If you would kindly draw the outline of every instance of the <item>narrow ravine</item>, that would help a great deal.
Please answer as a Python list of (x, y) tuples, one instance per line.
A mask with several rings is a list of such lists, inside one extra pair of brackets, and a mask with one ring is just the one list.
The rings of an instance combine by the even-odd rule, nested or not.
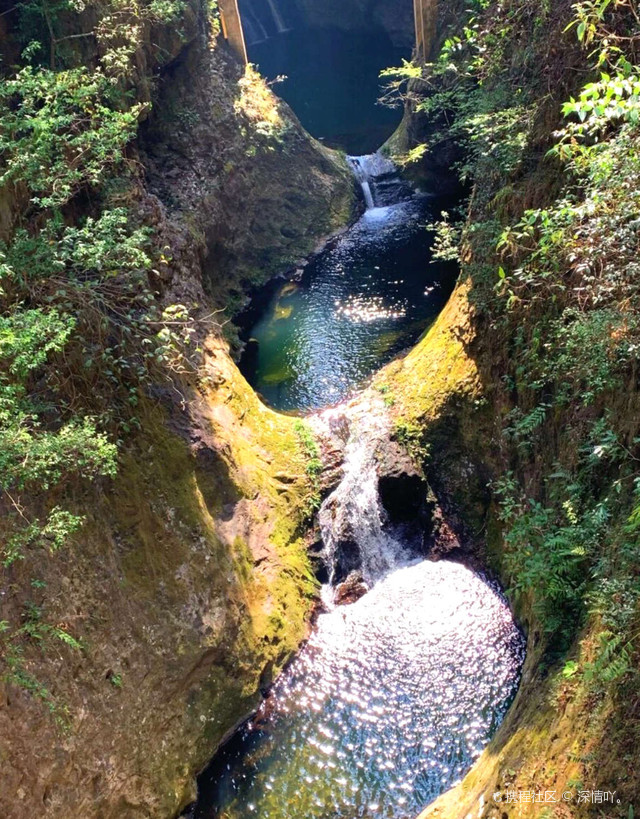
[(135, 3), (10, 0), (0, 16), (0, 819), (635, 819), (640, 807), (640, 0), (459, 1), (411, 0), (181, 0)]
[[(348, 819), (363, 818), (409, 819), (464, 776), (496, 730), (516, 692), (524, 656), (524, 639), (498, 586), (459, 562), (428, 559), (435, 529), (434, 508), (421, 468), (393, 439), (393, 422), (383, 392), (362, 388), (366, 377), (419, 336), (447, 300), (456, 272), (444, 264), (429, 264), (432, 236), (425, 226), (441, 203), (404, 183), (390, 159), (378, 154), (348, 157), (366, 209), (358, 222), (305, 266), (297, 281), (285, 281), (276, 290), (249, 331), (251, 338), (241, 367), (264, 399), (280, 410), (316, 410), (305, 419), (322, 451), (337, 453), (342, 466), (316, 517), (320, 537), (321, 609), (309, 641), (276, 682), (255, 716), (225, 745), (199, 780), (199, 800), (190, 815), (194, 819)], [(383, 475), (384, 463), (395, 460), (391, 477)], [(388, 483), (405, 480), (389, 492)]]
[[(379, 452), (389, 443), (390, 421), (381, 395), (368, 392), (350, 404), (316, 414), (309, 419), (318, 439), (332, 439), (343, 448), (342, 478), (323, 503), (318, 515), (329, 581), (322, 587), (323, 608), (308, 643), (276, 683), (257, 713), (222, 750), (200, 781), (200, 798), (192, 819), (248, 819), (354, 819), (358, 817), (408, 819), (462, 778), (496, 730), (516, 691), (524, 658), (524, 640), (497, 585), (458, 562), (426, 559), (387, 514), (379, 493)], [(347, 605), (335, 605), (340, 599), (354, 601)]]

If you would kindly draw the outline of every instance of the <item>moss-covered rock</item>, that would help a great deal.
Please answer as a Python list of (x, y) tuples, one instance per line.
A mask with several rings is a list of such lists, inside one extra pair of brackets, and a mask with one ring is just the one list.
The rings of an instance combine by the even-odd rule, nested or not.
[[(145, 28), (136, 64), (144, 78), (135, 90), (158, 110), (129, 149), (142, 163), (118, 190), (139, 222), (152, 230), (165, 252), (150, 276), (155, 297), (167, 304), (185, 303), (199, 315), (193, 346), (203, 350), (169, 379), (146, 380), (136, 415), (139, 428), (120, 442), (118, 477), (58, 489), (35, 491), (18, 509), (28, 522), (60, 503), (85, 518), (83, 527), (54, 555), (35, 542), (4, 572), (5, 584), (0, 600), (0, 644), (3, 652), (0, 719), (0, 815), (9, 819), (32, 817), (172, 817), (194, 795), (194, 778), (226, 734), (256, 706), (261, 690), (302, 642), (316, 585), (309, 566), (304, 538), (312, 487), (294, 421), (265, 409), (231, 361), (214, 308), (242, 300), (246, 282), (271, 275), (314, 247), (324, 234), (340, 227), (350, 218), (354, 184), (343, 159), (314, 142), (253, 71), (245, 74), (222, 42), (208, 44), (205, 5), (195, 1), (186, 6), (181, 30)], [(7, 238), (26, 208), (24, 192), (10, 187), (0, 193), (0, 232)], [(70, 221), (91, 209), (90, 195), (69, 208)], [(91, 64), (93, 39), (75, 56)], [(148, 80), (153, 72), (161, 75), (160, 88)], [(6, 538), (9, 521), (1, 520), (0, 535)]]
[(354, 180), (342, 155), (325, 147), (304, 131), (290, 108), (277, 98), (253, 67), (243, 68), (221, 43), (209, 51), (198, 41), (163, 70), (158, 99), (152, 117), (142, 130), (141, 147), (151, 192), (159, 197), (174, 230), (179, 232), (172, 242), (199, 254), (205, 288), (216, 303), (232, 312), (243, 302), (246, 290), (291, 267), (316, 248), (323, 238), (344, 227), (351, 218), (355, 199)]
[(489, 498), (486, 490), (487, 474), (481, 455), (484, 443), (490, 433), (490, 421), (478, 367), (469, 349), (474, 333), (471, 317), (472, 309), (469, 300), (470, 283), (466, 280), (458, 284), (448, 303), (434, 323), (407, 355), (392, 362), (374, 376), (372, 388), (383, 393), (394, 423), (394, 437), (406, 447), (423, 468), (429, 483), (436, 494), (439, 508), (445, 519), (443, 524), (470, 555), (483, 553), (483, 533), (489, 506)]
[(46, 695), (38, 696), (17, 678), (3, 688), (4, 706), (0, 714), (4, 788), (0, 796), (2, 817), (51, 816), (114, 817), (171, 816), (193, 795), (193, 777), (228, 731), (258, 703), (260, 686), (284, 664), (305, 637), (307, 616), (315, 588), (302, 531), (309, 488), (304, 457), (291, 419), (272, 412), (259, 403), (217, 339), (208, 341), (206, 370), (186, 409), (145, 407), (141, 418), (144, 431), (125, 451), (117, 480), (73, 499), (87, 521), (74, 543), (53, 559), (36, 550), (9, 571), (9, 584), (2, 601), (2, 617), (13, 621), (27, 604), (42, 606), (41, 620), (61, 626), (83, 646), (77, 650), (51, 638), (21, 645), (23, 680), (33, 679)]

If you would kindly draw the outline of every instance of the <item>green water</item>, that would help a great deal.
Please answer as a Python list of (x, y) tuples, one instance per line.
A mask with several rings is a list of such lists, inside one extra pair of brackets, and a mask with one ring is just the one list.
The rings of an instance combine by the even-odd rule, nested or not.
[(309, 410), (337, 403), (351, 394), (378, 368), (415, 341), (443, 307), (452, 289), (456, 273), (455, 265), (429, 262), (433, 236), (424, 226), (438, 210), (431, 198), (413, 197), (396, 204), (366, 211), (357, 223), (335, 243), (310, 262), (300, 283), (284, 282), (268, 300), (258, 320), (245, 330), (245, 336), (257, 342), (257, 357), (254, 344), (241, 362), (241, 368), (252, 385), (269, 405), (282, 410)]

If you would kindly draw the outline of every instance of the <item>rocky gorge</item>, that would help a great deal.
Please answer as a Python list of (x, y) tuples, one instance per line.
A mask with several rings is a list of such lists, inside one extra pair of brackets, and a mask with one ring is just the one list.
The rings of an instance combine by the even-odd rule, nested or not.
[[(289, 684), (290, 662), (309, 638), (322, 586), (330, 579), (347, 629), (372, 605), (398, 613), (376, 584), (394, 565), (399, 540), (425, 572), (402, 615), (415, 613), (450, 563), (455, 583), (467, 583), (466, 566), (502, 581), (528, 642), (520, 689), (510, 688), (495, 722), (441, 788), (426, 791), (424, 817), (597, 816), (632, 818), (638, 802), (637, 561), (633, 492), (638, 412), (633, 347), (635, 293), (611, 294), (625, 322), (596, 316), (602, 335), (580, 336), (555, 365), (561, 385), (521, 353), (568, 344), (562, 331), (551, 338), (546, 310), (568, 301), (565, 329), (575, 321), (573, 297), (586, 315), (584, 267), (553, 257), (563, 283), (528, 312), (525, 250), (546, 239), (537, 221), (497, 252), (496, 222), (506, 229), (536, 208), (548, 214), (563, 192), (563, 173), (547, 156), (563, 102), (593, 69), (568, 32), (570, 4), (558, 2), (540, 13), (525, 2), (440, 10), (435, 75), (400, 76), (404, 120), (388, 147), (407, 178), (431, 191), (458, 166), (452, 190), (472, 192), (456, 224), (459, 276), (442, 309), (414, 329), (410, 345), (393, 348), (340, 405), (301, 418), (266, 406), (236, 365), (240, 344), (231, 319), (266, 280), (305, 267), (306, 258), (361, 217), (366, 203), (345, 156), (315, 140), (254, 68), (242, 66), (225, 43), (214, 8), (194, 0), (171, 9), (112, 3), (38, 9), (29, 3), (0, 7), (3, 94), (0, 154), (0, 270), (2, 274), (2, 549), (0, 737), (2, 817), (177, 817), (196, 797), (196, 776), (263, 701), (263, 694)], [(381, 27), (404, 48), (410, 26), (406, 3), (294, 4), (309, 26)], [(574, 801), (507, 803), (506, 792), (575, 792)], [(127, 211), (127, 230), (103, 235), (100, 214)], [(567, 369), (586, 345), (599, 377)], [(446, 249), (452, 221), (435, 213), (430, 231)], [(513, 622), (504, 598), (492, 598), (490, 624)], [(578, 802), (577, 792), (615, 791), (617, 803)], [(630, 279), (632, 237), (617, 250), (616, 264)], [(387, 809), (371, 797), (357, 815), (373, 819)], [(98, 454), (112, 446), (118, 466), (98, 468)], [(421, 727), (421, 714), (406, 710), (400, 695), (396, 710)], [(615, 36), (630, 36), (622, 8)], [(598, 208), (580, 212), (582, 231)], [(614, 160), (592, 174), (601, 184)], [(368, 553), (361, 545), (372, 540), (386, 548)], [(322, 653), (325, 630), (309, 645)], [(73, 437), (95, 425), (96, 439)], [(30, 323), (45, 316), (49, 323), (34, 332)], [(456, 599), (449, 621), (467, 604)], [(558, 479), (570, 495), (554, 496)]]

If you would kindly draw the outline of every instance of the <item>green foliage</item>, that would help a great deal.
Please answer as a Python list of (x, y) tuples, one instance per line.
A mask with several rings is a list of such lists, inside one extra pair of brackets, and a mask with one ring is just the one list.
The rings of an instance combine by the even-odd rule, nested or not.
[(144, 108), (142, 102), (126, 106), (121, 90), (101, 71), (90, 71), (83, 67), (60, 72), (26, 66), (12, 78), (0, 84), (0, 154), (4, 167), (0, 174), (0, 186), (19, 181), (28, 185), (35, 203), (45, 207), (54, 207), (64, 204), (85, 185), (98, 186), (105, 178), (106, 173), (123, 162), (123, 149), (135, 134), (138, 120)]
[(507, 525), (505, 536), (505, 567), (511, 580), (510, 590), (516, 600), (530, 599), (536, 616), (554, 651), (567, 648), (584, 616), (587, 574), (585, 570), (609, 519), (609, 510), (602, 504), (588, 509), (581, 504), (577, 487), (570, 487), (566, 494), (552, 506), (545, 506), (539, 502), (522, 496), (518, 485), (512, 475), (506, 475), (495, 485), (495, 491), (500, 500), (502, 521)]
[[(15, 7), (19, 17), (18, 38), (24, 49), (23, 59), (34, 64), (46, 64), (52, 70), (71, 67), (82, 57), (82, 52), (78, 47), (83, 41), (98, 44), (101, 68), (115, 79), (132, 78), (136, 65), (136, 54), (141, 45), (145, 27), (156, 24), (171, 24), (180, 30), (180, 18), (186, 7), (184, 0), (110, 0), (106, 4), (95, 0), (21, 0)], [(85, 28), (81, 24), (78, 31), (68, 23), (75, 18), (80, 25), (85, 19), (94, 19), (94, 24)], [(151, 47), (159, 50), (157, 58), (161, 60), (161, 50), (151, 42)]]
[[(37, 234), (19, 228), (12, 242), (1, 249), (3, 262), (0, 272), (6, 314), (0, 317), (0, 358), (5, 373), (0, 379), (0, 475), (4, 489), (47, 488), (73, 476), (88, 478), (115, 475), (115, 446), (99, 428), (98, 421), (78, 407), (78, 391), (84, 395), (83, 405), (100, 407), (100, 424), (116, 420), (122, 428), (132, 424), (131, 411), (137, 403), (140, 384), (160, 376), (159, 367), (179, 369), (176, 357), (189, 343), (194, 332), (187, 309), (178, 304), (160, 308), (149, 288), (147, 273), (153, 262), (147, 252), (149, 232), (145, 229), (130, 230), (126, 210), (116, 207), (73, 227), (66, 226), (55, 212)], [(24, 300), (49, 305), (25, 310)], [(53, 416), (59, 418), (53, 427), (43, 421)]]
[(424, 442), (423, 430), (415, 424), (400, 419), (395, 424), (393, 431), (393, 438), (404, 447), (412, 458), (419, 464), (424, 464), (428, 460), (430, 452), (430, 448), (428, 444)]
[(613, 0), (583, 0), (574, 5), (576, 16), (567, 27), (565, 31), (575, 27), (578, 39), (586, 45), (589, 45), (597, 35), (600, 26), (608, 9)]
[(63, 645), (72, 651), (79, 652), (83, 650), (82, 644), (65, 627), (45, 621), (42, 607), (30, 601), (26, 601), (20, 625), (12, 629), (8, 621), (0, 621), (0, 643), (1, 653), (4, 663), (4, 669), (0, 677), (4, 682), (16, 686), (42, 702), (61, 727), (67, 727), (67, 708), (55, 698), (47, 687), (37, 680), (30, 672), (25, 650), (30, 647), (35, 647), (42, 651), (51, 650), (57, 645)]
[(507, 419), (510, 423), (504, 429), (505, 434), (513, 438), (518, 447), (528, 447), (533, 433), (541, 428), (547, 416), (550, 405), (542, 403), (534, 407), (529, 411), (525, 413), (519, 405), (509, 412)]
[(0, 360), (4, 369), (19, 380), (25, 380), (32, 370), (36, 370), (45, 363), (50, 353), (62, 351), (72, 333), (76, 324), (75, 317), (68, 315), (61, 316), (57, 309), (46, 310), (38, 308), (29, 310), (19, 309), (6, 316), (0, 316)]
[(381, 71), (379, 75), (381, 79), (385, 80), (384, 92), (380, 102), (390, 107), (395, 107), (405, 103), (407, 87), (410, 81), (421, 78), (423, 71), (422, 66), (412, 61), (408, 61), (403, 58), (400, 66), (386, 68)]
[(459, 262), (459, 247), (461, 239), (463, 225), (459, 222), (452, 222), (449, 212), (442, 211), (440, 219), (427, 225), (427, 229), (434, 231), (435, 235), (431, 252), (433, 264), (439, 261), (454, 261)]
[(579, 669), (579, 664), (575, 661), (567, 661), (562, 670), (562, 676), (566, 679), (570, 679), (575, 676)]
[[(581, 196), (573, 194), (558, 199), (550, 208), (526, 211), (518, 222), (505, 228), (496, 247), (504, 260), (510, 262), (511, 270), (503, 273), (495, 287), (512, 316), (505, 322), (519, 324), (516, 356), (518, 382), (538, 391), (552, 387), (556, 403), (567, 404), (574, 400), (589, 405), (605, 394), (622, 387), (625, 372), (636, 357), (640, 340), (638, 314), (634, 308), (638, 295), (635, 208), (640, 199), (637, 181), (640, 168), (640, 135), (635, 133), (635, 126), (626, 125), (596, 150), (580, 154)], [(536, 326), (525, 334), (521, 328), (532, 326), (524, 317), (536, 314)]]
[(562, 106), (564, 117), (572, 118), (558, 134), (559, 139), (549, 153), (571, 163), (577, 172), (589, 175), (597, 152), (610, 150), (606, 138), (607, 133), (626, 123), (635, 126), (640, 122), (640, 74), (631, 64), (624, 64), (624, 71), (619, 70), (615, 77), (603, 72), (599, 81), (588, 83), (582, 88), (577, 99), (572, 98)]
[(412, 164), (420, 162), (427, 153), (428, 151), (428, 147), (426, 143), (420, 143), (412, 148), (404, 154), (393, 154), (393, 160), (395, 164), (402, 168), (406, 168)]
[[(4, 66), (0, 94), (0, 190), (12, 201), (26, 204), (14, 215), (14, 232), (0, 247), (0, 509), (2, 513), (1, 563), (7, 573), (15, 571), (14, 562), (57, 552), (76, 538), (85, 518), (76, 513), (74, 499), (90, 482), (107, 481), (116, 475), (118, 447), (124, 435), (138, 427), (137, 406), (146, 390), (159, 381), (171, 381), (194, 369), (196, 327), (186, 304), (169, 304), (160, 291), (160, 270), (170, 262), (155, 236), (124, 203), (136, 201), (136, 167), (127, 156), (127, 147), (137, 134), (139, 120), (147, 113), (151, 74), (164, 58), (160, 47), (149, 41), (142, 56), (143, 37), (152, 25), (170, 24), (174, 33), (185, 4), (182, 0), (107, 0), (23, 0), (16, 5), (17, 29), (12, 32), (24, 49), (18, 66)], [(27, 657), (35, 645), (44, 649), (60, 643), (75, 651), (82, 647), (64, 626), (47, 623), (36, 606), (25, 613), (20, 623), (2, 622), (4, 678), (42, 700), (54, 712), (61, 708), (29, 671)]]
[[(462, 182), (468, 182), (481, 166), (483, 171), (491, 175), (512, 173), (517, 167), (523, 152), (531, 122), (531, 111), (526, 105), (520, 89), (512, 90), (502, 83), (491, 88), (478, 85), (478, 59), (482, 64), (484, 59), (475, 28), (467, 28), (464, 41), (457, 38), (447, 40), (436, 63), (420, 66), (405, 63), (401, 68), (387, 69), (382, 76), (395, 78), (386, 88), (382, 101), (390, 105), (398, 100), (411, 102), (423, 118), (430, 135), (428, 143), (418, 142), (404, 154), (393, 158), (402, 166), (418, 161), (443, 144), (454, 142), (459, 146), (464, 158), (455, 165)], [(420, 81), (416, 82), (417, 70), (420, 70)]]
[(16, 530), (7, 540), (1, 552), (3, 566), (8, 567), (16, 560), (24, 558), (25, 549), (34, 545), (46, 547), (51, 554), (66, 545), (70, 536), (79, 529), (84, 519), (58, 507), (54, 507), (44, 522), (36, 520)]
[(320, 456), (320, 452), (314, 436), (307, 423), (300, 419), (296, 419), (294, 426), (295, 431), (306, 459), (306, 464), (305, 469), (312, 485), (312, 492), (308, 499), (307, 510), (309, 517), (320, 507), (320, 476), (322, 472), (323, 466)]
[[(610, 684), (633, 670), (634, 639), (632, 634), (640, 600), (640, 581), (638, 573), (638, 535), (640, 531), (640, 478), (632, 451), (623, 445), (605, 417), (593, 422), (571, 471), (558, 467), (546, 479), (547, 505), (526, 496), (514, 474), (508, 473), (494, 486), (505, 527), (505, 567), (511, 580), (511, 592), (518, 601), (528, 600), (547, 638), (552, 653), (561, 652), (568, 647), (588, 612), (597, 617), (599, 625), (598, 641), (593, 658), (580, 669), (589, 684)], [(618, 522), (629, 501), (627, 483), (631, 479), (635, 488), (633, 510), (621, 527)], [(579, 669), (568, 663), (571, 673), (564, 676), (572, 676)]]
[[(130, 229), (128, 212), (122, 207), (103, 211), (98, 218), (88, 217), (78, 226), (66, 226), (58, 212), (54, 212), (41, 231), (35, 233), (22, 229), (17, 230), (11, 243), (3, 248), (5, 263), (2, 281), (30, 288), (50, 282), (95, 288), (112, 282), (125, 273), (138, 284), (145, 281), (138, 273), (151, 267), (151, 259), (146, 251), (151, 235), (147, 228)], [(47, 295), (66, 297), (67, 293), (47, 293)]]
[(607, 685), (619, 680), (633, 670), (633, 645), (624, 635), (615, 633), (608, 630), (598, 632), (599, 649), (596, 659), (592, 662), (586, 664), (584, 675), (587, 681)]
[(5, 492), (12, 489), (22, 490), (35, 484), (44, 490), (59, 483), (63, 475), (71, 473), (89, 478), (105, 475), (113, 476), (116, 470), (115, 459), (115, 445), (109, 442), (105, 435), (97, 432), (94, 423), (86, 417), (82, 422), (73, 419), (56, 431), (41, 431), (35, 415), (12, 417), (0, 431), (0, 443), (2, 450), (0, 457), (0, 475)]

